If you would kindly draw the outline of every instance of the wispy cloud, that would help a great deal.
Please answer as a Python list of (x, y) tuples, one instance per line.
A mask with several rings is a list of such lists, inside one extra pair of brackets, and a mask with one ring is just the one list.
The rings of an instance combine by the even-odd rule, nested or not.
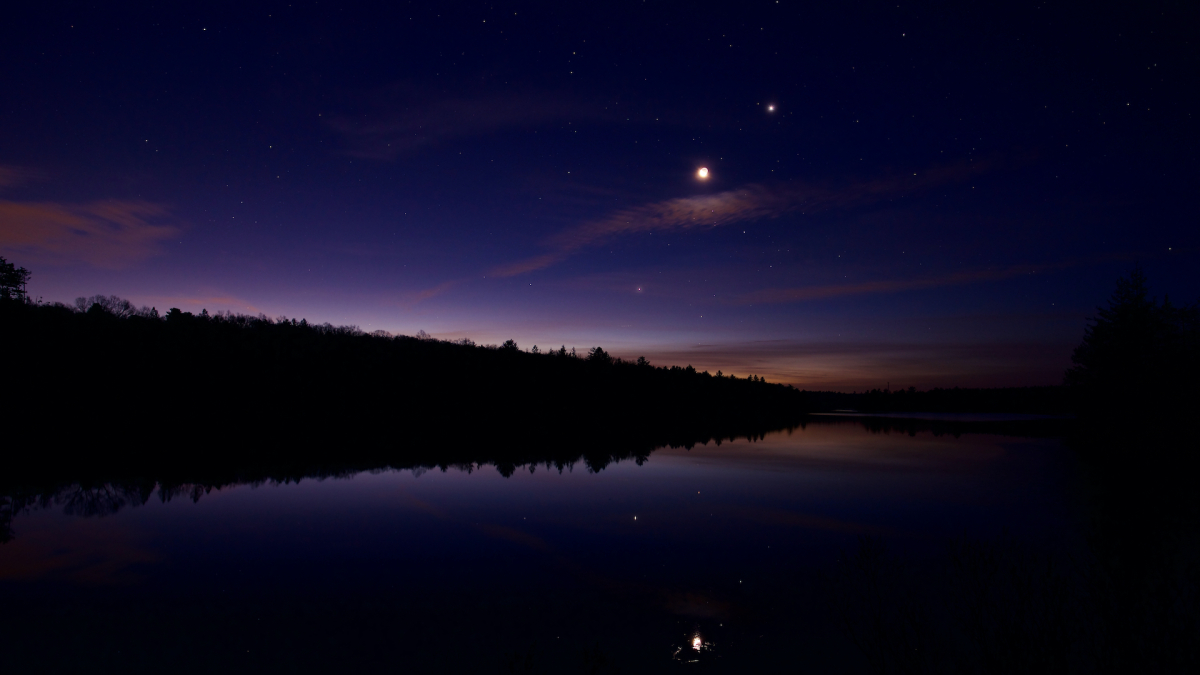
[(118, 268), (146, 258), (158, 252), (163, 241), (177, 236), (181, 230), (177, 226), (161, 223), (171, 215), (164, 207), (149, 202), (108, 200), (79, 205), (71, 205), (49, 202), (20, 202), (0, 200), (0, 248), (55, 261), (83, 261), (99, 267)]
[(463, 279), (457, 279), (444, 282), (428, 289), (424, 289), (408, 295), (405, 299), (407, 305), (412, 305), (442, 294), (464, 281)]
[(839, 284), (796, 288), (764, 289), (741, 296), (738, 301), (743, 304), (795, 303), (851, 295), (891, 293), (1006, 279), (1017, 276), (1037, 273), (1037, 269), (1026, 264), (1002, 269), (971, 271), (940, 276), (915, 279), (894, 279), (869, 281), (850, 284)]
[(382, 96), (392, 101), (379, 105), (374, 111), (359, 115), (339, 115), (330, 118), (330, 126), (347, 140), (346, 154), (364, 158), (389, 160), (406, 153), (453, 139), (484, 135), (503, 129), (535, 126), (558, 120), (573, 120), (598, 119), (604, 116), (604, 105), (586, 105), (569, 98), (541, 93), (500, 93), (482, 96), (449, 97), (398, 87)]
[[(5, 545), (5, 556), (0, 559), (0, 580), (26, 581), (42, 579), (65, 579), (82, 584), (111, 584), (131, 581), (137, 569), (160, 561), (163, 557), (136, 529), (126, 526), (122, 520), (113, 518), (59, 518), (43, 527), (22, 531), (16, 540)], [(63, 540), (72, 541), (71, 546), (62, 547)]]
[(22, 184), (26, 181), (41, 176), (39, 172), (24, 168), (10, 165), (0, 165), (0, 188), (13, 187)]
[(332, 114), (326, 117), (329, 126), (345, 139), (344, 153), (357, 157), (387, 160), (457, 139), (483, 136), (507, 129), (544, 128), (551, 124), (628, 123), (678, 126), (708, 129), (727, 122), (719, 113), (692, 106), (680, 106), (672, 100), (629, 100), (616, 93), (581, 94), (570, 90), (553, 91), (496, 85), (492, 88), (479, 82), (495, 80), (486, 74), (469, 87), (457, 90), (433, 89), (406, 83), (396, 83), (371, 92), (363, 109), (355, 113)]
[(1002, 280), (1022, 276), (1053, 272), (1079, 266), (1115, 261), (1135, 261), (1153, 257), (1152, 253), (1125, 251), (1119, 253), (1096, 255), (1083, 258), (1072, 258), (1034, 265), (1029, 264), (1017, 265), (1001, 268), (961, 271), (948, 274), (912, 279), (890, 279), (867, 281), (848, 284), (837, 284), (791, 288), (773, 288), (756, 291), (739, 296), (736, 304), (760, 304), (795, 303), (843, 296), (869, 294), (884, 294)]
[(551, 237), (546, 243), (547, 253), (515, 263), (501, 266), (491, 271), (494, 276), (509, 277), (543, 269), (562, 261), (581, 250), (618, 237), (651, 232), (674, 232), (700, 228), (713, 228), (732, 224), (782, 216), (790, 213), (815, 214), (835, 209), (866, 205), (963, 179), (984, 170), (985, 162), (975, 162), (967, 165), (957, 165), (841, 186), (800, 185), (792, 184), (776, 186), (749, 185), (720, 193), (671, 199), (618, 211), (603, 219), (584, 224)]
[(619, 211), (602, 220), (591, 222), (556, 235), (547, 242), (548, 253), (519, 262), (499, 267), (491, 273), (496, 276), (508, 277), (543, 269), (563, 260), (582, 249), (621, 236), (649, 232), (667, 232), (703, 227), (715, 227), (731, 223), (781, 215), (790, 209), (796, 201), (793, 195), (786, 191), (774, 191), (755, 184), (738, 189), (715, 194), (672, 199)]

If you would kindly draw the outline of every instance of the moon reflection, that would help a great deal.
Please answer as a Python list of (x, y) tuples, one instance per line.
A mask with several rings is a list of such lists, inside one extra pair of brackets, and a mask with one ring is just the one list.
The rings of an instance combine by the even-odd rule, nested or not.
[(712, 653), (714, 649), (714, 644), (706, 640), (698, 629), (686, 634), (683, 646), (674, 647), (673, 659), (685, 663), (694, 663), (712, 658)]

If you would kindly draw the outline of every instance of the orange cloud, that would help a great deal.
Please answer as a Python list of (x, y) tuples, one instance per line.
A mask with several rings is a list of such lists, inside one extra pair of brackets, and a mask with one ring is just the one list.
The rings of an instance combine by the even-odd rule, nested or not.
[(53, 260), (87, 262), (99, 267), (118, 268), (158, 253), (160, 243), (179, 234), (179, 227), (153, 223), (170, 215), (163, 206), (141, 201), (104, 200), (82, 205), (67, 205), (49, 202), (17, 202), (0, 200), (0, 248), (18, 251)]
[(40, 518), (37, 528), (32, 527), (5, 545), (5, 554), (0, 560), (0, 580), (27, 581), (43, 579), (63, 579), (86, 584), (109, 584), (129, 581), (136, 567), (158, 562), (161, 557), (132, 532), (114, 520)]
[(563, 260), (582, 249), (624, 235), (644, 233), (680, 231), (704, 227), (712, 228), (735, 223), (777, 217), (790, 213), (812, 214), (839, 208), (867, 204), (963, 179), (984, 170), (985, 162), (974, 162), (969, 164), (943, 167), (906, 176), (897, 176), (840, 187), (793, 185), (774, 187), (751, 185), (720, 193), (672, 199), (619, 211), (610, 216), (555, 235), (547, 243), (548, 253), (494, 269), (491, 274), (502, 277), (510, 277), (546, 268)]
[(0, 188), (16, 186), (33, 177), (38, 176), (37, 172), (32, 171), (18, 167), (0, 165)]

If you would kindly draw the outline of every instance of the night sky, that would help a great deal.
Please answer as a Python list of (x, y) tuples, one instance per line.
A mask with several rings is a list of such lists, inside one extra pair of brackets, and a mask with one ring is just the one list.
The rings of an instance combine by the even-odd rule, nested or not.
[(1199, 297), (1196, 153), (1200, 60), (1195, 3), (947, 3), (943, 5), (756, 0), (739, 2), (451, 3), (22, 3), (5, 7), (0, 35), (0, 255), (31, 270), (30, 294), (51, 302), (109, 293), (154, 307), (293, 316), (375, 330), (554, 348), (602, 346), (614, 354), (826, 389), (1057, 384), (1090, 315), (1123, 273), (1141, 264), (1156, 294), (1187, 301)]

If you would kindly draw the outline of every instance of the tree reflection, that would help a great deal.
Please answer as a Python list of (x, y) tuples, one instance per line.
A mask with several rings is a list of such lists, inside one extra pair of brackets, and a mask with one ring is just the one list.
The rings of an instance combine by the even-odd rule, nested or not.
[(578, 467), (595, 474), (618, 462), (644, 463), (657, 447), (692, 448), (698, 445), (739, 439), (758, 440), (774, 429), (752, 426), (739, 435), (680, 434), (666, 442), (652, 435), (611, 442), (603, 436), (570, 444), (565, 441), (531, 441), (523, 446), (508, 440), (493, 443), (489, 451), (473, 443), (448, 443), (416, 449), (408, 448), (348, 447), (335, 451), (322, 447), (307, 449), (289, 447), (275, 450), (238, 446), (238, 452), (213, 452), (202, 459), (185, 453), (172, 456), (145, 452), (111, 465), (80, 462), (52, 466), (38, 465), (38, 471), (23, 476), (7, 474), (0, 478), (0, 543), (14, 538), (13, 519), (31, 508), (61, 508), (65, 515), (98, 518), (144, 504), (155, 496), (163, 503), (182, 498), (195, 502), (212, 491), (239, 485), (286, 484), (308, 479), (345, 478), (364, 472), (408, 470), (418, 477), (429, 470), (473, 472), (490, 467), (508, 479), (520, 471), (573, 471)]

